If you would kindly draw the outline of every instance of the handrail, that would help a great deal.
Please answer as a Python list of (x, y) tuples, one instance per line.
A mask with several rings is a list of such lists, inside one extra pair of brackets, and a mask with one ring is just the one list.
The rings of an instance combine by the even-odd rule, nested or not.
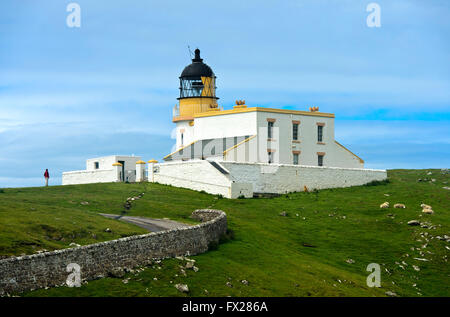
[(246, 142), (247, 142), (255, 137), (256, 137), (256, 135), (252, 135), (254, 136), (249, 137), (246, 139), (240, 142), (232, 147), (231, 146), (228, 150), (227, 148), (223, 153), (223, 157), (224, 156), (230, 151), (236, 148), (242, 144)]

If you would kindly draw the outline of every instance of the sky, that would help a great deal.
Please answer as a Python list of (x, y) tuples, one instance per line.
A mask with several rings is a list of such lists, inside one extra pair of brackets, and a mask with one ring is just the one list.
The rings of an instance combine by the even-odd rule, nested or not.
[[(0, 5), (0, 187), (42, 186), (44, 169), (49, 168), (51, 185), (61, 184), (62, 171), (85, 169), (86, 158), (110, 155), (140, 155), (145, 160), (160, 159), (170, 152), (175, 142), (173, 136), (172, 109), (177, 102), (180, 73), (191, 62), (188, 47), (201, 49), (202, 58), (216, 73), (219, 104), (229, 110), (237, 99), (245, 99), (248, 106), (304, 110), (317, 105), (321, 111), (335, 113), (335, 139), (364, 159), (366, 168), (386, 169), (399, 168), (450, 168), (450, 2), (445, 0), (398, 0), (394, 1), (328, 0), (165, 1), (43, 0), (1, 0)], [(75, 1), (81, 7), (81, 27), (67, 27), (67, 5)], [(366, 6), (375, 1), (381, 9), (381, 27), (368, 27)]]

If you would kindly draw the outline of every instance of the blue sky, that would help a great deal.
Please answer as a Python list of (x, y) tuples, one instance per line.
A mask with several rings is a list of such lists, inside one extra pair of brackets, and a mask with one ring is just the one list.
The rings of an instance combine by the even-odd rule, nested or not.
[[(52, 184), (60, 184), (62, 171), (84, 169), (86, 158), (114, 154), (141, 155), (145, 159), (161, 159), (173, 146), (171, 112), (178, 96), (178, 76), (190, 60), (187, 46), (200, 48), (204, 59), (213, 69), (217, 77), (219, 103), (230, 109), (236, 99), (245, 99), (248, 105), (306, 110), (311, 106), (319, 106), (321, 111), (336, 113), (336, 139), (365, 159), (367, 168), (450, 168), (450, 1), (417, 1), (413, 0), (375, 1), (381, 6), (381, 28), (368, 28), (366, 7), (371, 1), (350, 0), (242, 1), (124, 1), (2, 0), (0, 4), (0, 187), (37, 186), (43, 183), (43, 170), (49, 167)], [(81, 6), (81, 28), (68, 28), (66, 6), (75, 1)]]

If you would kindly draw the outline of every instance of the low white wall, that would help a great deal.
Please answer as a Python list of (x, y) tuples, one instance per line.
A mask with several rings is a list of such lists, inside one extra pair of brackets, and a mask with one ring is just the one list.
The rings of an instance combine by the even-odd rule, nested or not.
[(191, 161), (181, 162), (181, 161), (156, 164), (157, 171), (154, 175), (154, 181), (158, 183), (191, 189), (199, 191), (204, 191), (208, 193), (224, 195), (224, 197), (231, 198), (231, 182), (228, 177), (221, 173), (206, 160), (193, 160)]
[(264, 193), (283, 193), (299, 191), (303, 191), (305, 185), (309, 190), (316, 189), (356, 186), (365, 184), (374, 180), (383, 180), (387, 178), (387, 174), (385, 170), (362, 169), (329, 167), (319, 167), (311, 166), (253, 163), (221, 162), (221, 164), (230, 172), (231, 180), (237, 183), (249, 183), (253, 184), (253, 191)]
[(85, 170), (79, 171), (63, 172), (62, 177), (62, 185), (81, 184), (95, 183), (116, 182), (118, 181), (117, 172), (113, 169), (108, 170), (88, 170), (90, 171)]

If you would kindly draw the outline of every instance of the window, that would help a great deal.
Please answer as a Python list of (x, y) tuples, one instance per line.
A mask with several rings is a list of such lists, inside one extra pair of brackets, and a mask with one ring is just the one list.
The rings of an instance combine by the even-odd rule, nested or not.
[(269, 139), (273, 138), (273, 132), (274, 122), (270, 121), (268, 123), (268, 137)]
[(298, 130), (299, 124), (297, 123), (293, 123), (293, 140), (298, 140)]
[(322, 125), (318, 125), (318, 142), (323, 142), (323, 127)]
[(299, 163), (299, 155), (298, 153), (294, 153), (293, 156), (293, 163), (294, 165), (298, 165)]
[(184, 142), (184, 133), (181, 133), (181, 146), (183, 146)]
[(273, 163), (273, 153), (275, 152), (268, 152), (268, 162), (269, 164)]
[(324, 155), (318, 155), (318, 166), (323, 166), (323, 159)]
[(94, 162), (94, 167), (95, 169), (99, 169), (99, 162)]

